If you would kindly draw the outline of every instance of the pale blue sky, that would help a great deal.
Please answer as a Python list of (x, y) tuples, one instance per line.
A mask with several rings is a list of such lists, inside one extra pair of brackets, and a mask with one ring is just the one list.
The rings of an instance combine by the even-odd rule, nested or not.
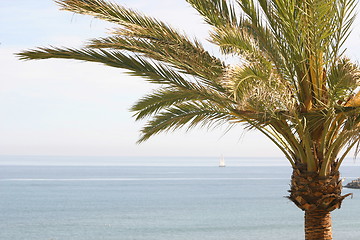
[[(143, 122), (135, 123), (128, 110), (135, 101), (153, 88), (141, 79), (127, 76), (120, 70), (92, 63), (85, 63), (63, 60), (53, 60), (22, 62), (16, 59), (12, 53), (38, 46), (81, 46), (82, 42), (93, 37), (104, 36), (111, 25), (88, 17), (60, 11), (52, 0), (14, 0), (0, 2), (0, 119), (0, 154), (11, 155), (98, 155), (141, 156), (225, 156), (277, 157), (282, 155), (272, 144), (259, 133), (251, 132), (245, 134), (240, 126), (223, 136), (223, 129), (214, 131), (198, 130), (187, 133), (181, 131), (157, 136), (140, 145), (135, 144)], [(204, 40), (208, 30), (194, 10), (183, 0), (154, 1), (140, 0), (117, 0), (116, 2), (141, 11), (164, 20), (179, 29), (183, 29), (191, 36), (195, 35)], [(350, 57), (357, 61), (360, 57), (359, 45), (360, 39), (359, 23), (347, 44)], [(210, 51), (217, 54), (216, 49), (211, 47)], [(204, 41), (206, 47), (211, 46)]]

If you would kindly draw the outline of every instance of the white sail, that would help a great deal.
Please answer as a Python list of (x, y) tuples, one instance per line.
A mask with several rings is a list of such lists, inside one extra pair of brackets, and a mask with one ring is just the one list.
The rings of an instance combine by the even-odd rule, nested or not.
[(226, 166), (225, 163), (225, 159), (222, 157), (221, 156), (219, 163), (219, 167), (225, 167)]

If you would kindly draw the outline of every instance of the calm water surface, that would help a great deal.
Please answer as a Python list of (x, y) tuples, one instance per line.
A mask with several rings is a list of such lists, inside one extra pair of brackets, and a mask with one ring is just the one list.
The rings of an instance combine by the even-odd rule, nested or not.
[[(111, 167), (61, 166), (0, 166), (0, 240), (171, 240), (253, 240), (264, 239), (273, 240), (286, 239), (303, 240), (303, 213), (284, 197), (287, 193), (291, 171), (289, 167), (280, 166), (276, 167), (227, 167), (223, 168), (206, 166), (202, 167), (120, 166)], [(343, 240), (360, 240), (360, 190), (353, 190), (354, 198), (345, 200), (342, 209), (333, 213), (334, 231), (334, 239)], [(346, 182), (360, 175), (360, 167), (343, 167), (342, 172)], [(350, 191), (344, 188), (344, 193)]]

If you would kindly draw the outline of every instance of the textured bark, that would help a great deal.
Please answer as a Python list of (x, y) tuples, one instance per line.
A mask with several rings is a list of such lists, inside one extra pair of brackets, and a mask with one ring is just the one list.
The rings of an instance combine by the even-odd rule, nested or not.
[(320, 177), (317, 172), (307, 172), (306, 166), (297, 166), (293, 171), (291, 182), (291, 187), (289, 199), (293, 201), (297, 206), (305, 212), (305, 240), (332, 240), (331, 221), (330, 212), (341, 207), (342, 200), (351, 194), (341, 196), (342, 182), (340, 179), (340, 175), (338, 171), (334, 171), (325, 177)]
[(312, 211), (305, 211), (305, 239), (308, 240), (331, 240), (332, 238), (332, 230), (331, 225), (332, 227), (330, 212), (321, 210), (314, 210)]
[(342, 181), (340, 179), (340, 175), (338, 171), (334, 171), (330, 173), (328, 177), (321, 177), (315, 172), (307, 172), (306, 170), (299, 168), (294, 169), (291, 181), (291, 187), (289, 199), (293, 201), (299, 208), (305, 211), (322, 210), (329, 212), (341, 207), (341, 204), (344, 198), (350, 195), (341, 196), (342, 185)]

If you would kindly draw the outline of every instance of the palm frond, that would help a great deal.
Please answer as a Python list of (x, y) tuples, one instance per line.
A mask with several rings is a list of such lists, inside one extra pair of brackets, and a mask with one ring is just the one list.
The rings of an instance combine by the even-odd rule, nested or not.
[(184, 127), (190, 129), (196, 126), (207, 127), (215, 127), (222, 124), (245, 124), (246, 129), (257, 129), (270, 139), (285, 155), (295, 169), (298, 165), (306, 166), (308, 171), (313, 172), (325, 177), (333, 170), (337, 170), (345, 157), (353, 147), (359, 146), (360, 138), (360, 69), (343, 55), (343, 44), (349, 35), (354, 18), (355, 0), (187, 0), (212, 27), (210, 41), (220, 47), (221, 53), (239, 60), (238, 64), (228, 65), (206, 51), (198, 40), (190, 38), (161, 21), (138, 12), (104, 0), (56, 0), (63, 10), (89, 15), (116, 24), (110, 36), (91, 40), (82, 49), (62, 48), (40, 48), (19, 53), (19, 58), (24, 60), (37, 59), (60, 58), (102, 63), (106, 65), (127, 70), (130, 75), (141, 77), (153, 83), (159, 84), (159, 88), (141, 99), (132, 107), (136, 120), (150, 118), (142, 132), (141, 142), (161, 132), (175, 130)]
[(343, 58), (338, 61), (336, 65), (331, 68), (327, 79), (329, 87), (330, 96), (334, 102), (343, 103), (349, 100), (349, 96), (354, 93), (354, 91), (360, 84), (360, 68), (356, 65), (351, 62), (348, 58)]
[(128, 74), (143, 77), (152, 83), (163, 84), (168, 84), (172, 86), (176, 86), (186, 88), (191, 88), (193, 87), (191, 82), (184, 79), (180, 74), (163, 64), (156, 64), (156, 63), (145, 59), (139, 56), (130, 56), (117, 51), (109, 51), (102, 49), (95, 50), (89, 49), (52, 48), (38, 48), (40, 49), (26, 51), (16, 54), (23, 60), (47, 59), (51, 58), (70, 59), (102, 63), (112, 67), (121, 68), (129, 70)]
[(142, 130), (142, 135), (138, 142), (142, 142), (146, 140), (152, 136), (165, 131), (173, 131), (182, 127), (187, 126), (186, 128), (190, 129), (198, 125), (205, 127), (218, 126), (223, 124), (227, 124), (233, 120), (234, 116), (227, 110), (215, 105), (207, 104), (203, 102), (194, 102), (190, 103), (187, 103), (175, 105), (171, 107), (167, 108), (163, 111), (154, 116), (152, 120), (148, 122)]
[(236, 26), (239, 20), (239, 18), (236, 13), (234, 6), (229, 1), (225, 0), (217, 0), (207, 1), (201, 0), (185, 0), (202, 15), (207, 23), (215, 27), (220, 27), (228, 25), (232, 25)]
[(179, 43), (174, 43), (167, 41), (162, 41), (151, 39), (118, 35), (115, 35), (110, 37), (92, 40), (87, 47), (94, 49), (104, 49), (123, 50), (140, 54), (148, 58), (167, 63), (185, 73), (199, 77), (202, 81), (206, 82), (209, 86), (218, 87), (216, 80), (221, 73), (224, 66), (221, 61), (211, 55), (201, 47), (197, 46), (192, 46), (190, 49), (187, 44)]
[(335, 30), (333, 34), (333, 37), (331, 45), (331, 51), (329, 51), (329, 59), (333, 59), (332, 62), (332, 66), (336, 64), (336, 63), (342, 55), (343, 53), (341, 49), (344, 43), (348, 37), (351, 31), (351, 27), (355, 19), (356, 0), (340, 0), (336, 2), (336, 15), (333, 21)]
[(204, 88), (198, 87), (197, 89), (171, 88), (162, 88), (144, 97), (137, 102), (130, 110), (136, 112), (136, 121), (144, 118), (158, 113), (162, 109), (170, 107), (181, 103), (206, 101), (212, 105), (217, 105), (221, 106), (231, 112), (235, 106), (234, 102), (231, 101), (223, 95), (217, 93)]
[(192, 100), (192, 101), (197, 100), (203, 100), (207, 99), (195, 92), (187, 91), (180, 91), (176, 89), (170, 89), (162, 89), (158, 90), (153, 93), (148, 95), (137, 101), (135, 105), (134, 104), (130, 110), (137, 113), (133, 115), (136, 117), (136, 120), (139, 120), (149, 116), (155, 114), (162, 109), (179, 103), (186, 102)]
[(293, 111), (295, 104), (291, 96), (291, 87), (286, 82), (284, 83), (277, 73), (273, 71), (273, 67), (270, 62), (263, 61), (262, 63), (255, 62), (246, 64), (228, 69), (228, 73), (223, 77), (222, 81), (223, 85), (227, 88), (238, 105), (238, 109), (247, 110), (253, 110), (259, 112), (265, 112), (270, 115), (275, 115), (279, 112), (284, 111)]
[[(118, 24), (122, 28), (115, 28), (113, 37), (95, 40), (90, 44), (89, 48), (107, 48), (124, 49), (149, 55), (149, 57), (172, 64), (190, 74), (194, 74), (204, 78), (214, 80), (214, 75), (219, 74), (224, 66), (222, 62), (208, 53), (197, 40), (191, 41), (190, 39), (164, 23), (135, 11), (103, 0), (58, 0), (57, 3), (61, 6), (63, 10), (71, 11), (76, 13), (89, 15)], [(203, 63), (203, 68), (198, 67)]]

